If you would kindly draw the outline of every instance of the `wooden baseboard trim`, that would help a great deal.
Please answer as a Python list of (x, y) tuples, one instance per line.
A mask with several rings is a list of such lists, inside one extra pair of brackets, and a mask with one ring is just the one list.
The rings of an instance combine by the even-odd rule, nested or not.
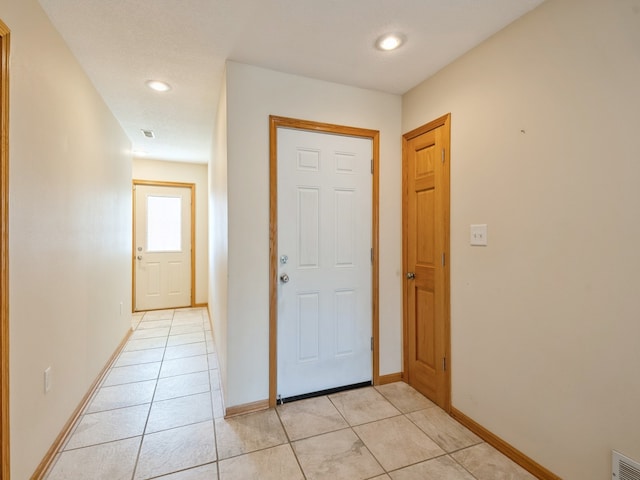
[(267, 399), (249, 403), (230, 407), (225, 410), (225, 418), (228, 418), (249, 413), (265, 410), (269, 409), (269, 400)]
[(207, 308), (208, 310), (208, 303), (206, 302), (204, 303), (198, 303), (194, 304), (193, 308)]
[(529, 472), (541, 480), (562, 480), (561, 478), (542, 466), (508, 443), (454, 407), (451, 407), (451, 416), (474, 433)]
[(128, 329), (125, 336), (97, 377), (69, 419), (36, 469), (30, 480), (39, 480), (43, 479), (51, 465), (57, 453), (70, 434), (75, 423), (79, 418), (87, 406), (114, 362), (128, 341), (133, 331), (132, 329)]
[(382, 385), (403, 381), (403, 376), (401, 372), (397, 372), (399, 373), (388, 374), (379, 376), (378, 382), (377, 385)]

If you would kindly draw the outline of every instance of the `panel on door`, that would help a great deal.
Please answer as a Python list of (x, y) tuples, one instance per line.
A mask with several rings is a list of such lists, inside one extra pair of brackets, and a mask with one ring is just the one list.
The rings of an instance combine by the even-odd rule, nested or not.
[(405, 226), (405, 271), (407, 276), (405, 285), (406, 359), (407, 376), (409, 384), (444, 408), (448, 408), (449, 396), (449, 379), (447, 371), (448, 341), (448, 272), (446, 264), (446, 253), (448, 249), (449, 206), (448, 187), (448, 165), (445, 161), (448, 133), (448, 123), (414, 135), (406, 134), (404, 143), (406, 195)]
[(135, 290), (135, 311), (183, 307), (191, 305), (191, 201), (192, 189), (188, 187), (149, 185), (135, 185), (135, 230), (134, 234)]
[(280, 397), (285, 398), (371, 381), (372, 377), (371, 335), (372, 329), (372, 298), (371, 287), (372, 177), (370, 171), (372, 143), (369, 139), (283, 128), (278, 128), (277, 134), (279, 275), (281, 279), (278, 289), (277, 390)]

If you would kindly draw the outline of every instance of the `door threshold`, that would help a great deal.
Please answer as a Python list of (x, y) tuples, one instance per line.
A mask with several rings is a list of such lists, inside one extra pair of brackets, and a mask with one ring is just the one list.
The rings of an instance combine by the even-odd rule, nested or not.
[(374, 385), (372, 381), (364, 382), (337, 387), (309, 393), (292, 396), (278, 399), (277, 404), (279, 405), (305, 399), (322, 396), (328, 395), (344, 391), (357, 389)]

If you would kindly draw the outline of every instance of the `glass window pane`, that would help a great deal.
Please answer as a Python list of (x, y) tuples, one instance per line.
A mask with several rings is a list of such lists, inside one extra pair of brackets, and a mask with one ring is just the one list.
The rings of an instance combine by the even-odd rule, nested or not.
[(181, 251), (181, 197), (155, 196), (147, 196), (147, 251), (152, 252)]

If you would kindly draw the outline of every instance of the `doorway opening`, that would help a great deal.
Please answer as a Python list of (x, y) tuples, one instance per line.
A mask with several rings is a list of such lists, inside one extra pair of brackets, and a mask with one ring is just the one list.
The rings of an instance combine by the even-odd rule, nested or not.
[[(278, 372), (281, 367), (278, 327), (281, 319), (282, 294), (293, 295), (290, 310), (294, 310), (296, 343), (292, 348), (295, 358), (292, 364), (297, 380), (305, 377), (304, 364), (330, 368), (334, 358), (351, 368), (352, 363), (368, 363), (368, 381), (377, 384), (379, 380), (378, 236), (379, 131), (280, 117), (270, 116), (270, 326), (269, 405), (273, 408), (277, 404), (279, 383)], [(315, 180), (296, 184), (291, 201), (279, 201), (278, 185), (280, 180), (278, 169), (280, 135), (284, 132), (291, 135), (293, 144), (306, 143), (309, 136), (334, 137), (344, 140), (355, 139), (365, 140), (367, 150), (366, 167), (369, 192), (366, 199), (369, 208), (365, 222), (355, 216), (358, 210), (354, 208), (359, 187), (346, 184), (328, 186), (332, 201), (321, 207), (324, 187), (315, 184)], [(365, 263), (369, 272), (366, 288), (355, 280), (360, 287), (334, 285), (329, 294), (323, 293), (323, 287), (303, 283), (303, 277), (323, 271), (327, 278), (345, 278)], [(326, 170), (341, 171), (345, 178), (358, 176), (353, 168), (362, 168), (361, 158), (351, 152), (357, 145), (340, 146), (334, 152)], [(314, 172), (321, 176), (322, 147), (308, 146), (298, 149), (292, 175)], [(367, 225), (365, 235), (367, 239), (366, 262), (354, 256), (364, 252), (338, 247), (330, 247), (320, 240), (323, 226), (333, 224), (332, 243), (346, 245), (362, 245), (351, 238), (363, 233), (361, 228), (342, 228), (353, 225)], [(367, 306), (366, 338), (357, 335), (358, 325), (362, 325), (362, 320), (350, 321), (362, 311), (357, 300), (364, 295), (369, 295), (370, 302)], [(321, 362), (322, 336), (328, 329), (333, 343), (333, 359), (327, 363)], [(291, 223), (297, 225), (291, 232), (290, 252), (280, 251), (279, 238), (285, 227), (291, 231)], [(323, 297), (333, 296), (329, 304), (334, 321), (327, 323), (323, 310)], [(323, 249), (331, 252), (331, 269), (323, 269), (320, 256)], [(279, 211), (286, 203), (293, 208), (285, 221), (279, 217)], [(287, 396), (311, 393), (328, 388), (310, 386), (311, 390)], [(329, 214), (329, 222), (323, 221), (320, 216)], [(334, 272), (341, 267), (341, 261), (344, 266), (339, 276)], [(362, 348), (362, 339), (366, 340), (366, 349)], [(296, 279), (288, 274), (296, 271)], [(344, 383), (360, 383), (356, 380)]]

